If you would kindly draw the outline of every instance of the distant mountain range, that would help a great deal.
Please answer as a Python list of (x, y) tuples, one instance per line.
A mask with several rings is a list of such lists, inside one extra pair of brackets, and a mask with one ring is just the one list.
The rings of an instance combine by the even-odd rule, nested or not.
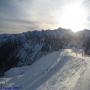
[[(34, 31), (30, 31), (18, 34), (1, 34), (0, 37), (0, 74), (2, 75), (4, 71), (5, 71), (11, 68), (12, 67), (18, 66), (29, 65), (31, 64), (43, 56), (51, 52), (60, 50), (66, 48), (70, 48), (74, 47), (79, 48), (86, 48), (83, 50), (89, 50), (89, 46), (90, 32), (89, 30), (86, 30), (80, 31), (76, 33), (74, 33), (70, 30), (63, 29), (61, 28), (57, 28), (59, 29), (51, 30)], [(87, 44), (88, 42), (88, 46)]]

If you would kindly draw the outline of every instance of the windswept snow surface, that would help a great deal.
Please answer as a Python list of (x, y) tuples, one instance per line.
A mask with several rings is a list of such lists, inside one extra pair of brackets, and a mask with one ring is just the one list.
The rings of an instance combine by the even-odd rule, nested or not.
[(86, 59), (88, 66), (87, 64), (87, 68), (85, 72), (85, 73), (82, 74), (82, 78), (81, 76), (77, 83), (74, 90), (90, 90), (90, 57), (86, 57), (85, 59)]
[[(19, 87), (20, 89), (21, 90), (74, 90), (72, 89), (78, 90), (74, 88), (76, 87), (79, 80), (84, 72), (85, 72), (87, 68), (87, 64), (85, 60), (81, 55), (81, 54), (76, 55), (75, 53), (70, 50), (66, 49), (68, 50), (61, 51), (63, 52), (59, 51), (55, 52), (47, 55), (48, 56), (45, 56), (30, 66), (28, 66), (17, 68), (13, 68), (5, 73), (5, 76), (2, 78), (0, 78), (0, 83), (6, 84), (2, 86), (11, 87)], [(82, 89), (85, 90), (90, 90), (88, 89)]]

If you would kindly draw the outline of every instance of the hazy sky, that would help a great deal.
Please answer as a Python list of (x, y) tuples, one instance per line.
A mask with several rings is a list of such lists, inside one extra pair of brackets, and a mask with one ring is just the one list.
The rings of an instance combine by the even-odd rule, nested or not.
[(36, 30), (45, 29), (49, 28), (52, 29), (57, 27), (58, 29), (58, 26), (63, 27), (57, 22), (58, 18), (59, 20), (61, 16), (62, 15), (63, 9), (66, 5), (74, 3), (81, 3), (84, 8), (85, 8), (88, 13), (87, 19), (87, 23), (85, 25), (86, 27), (84, 28), (90, 29), (90, 0), (0, 0), (0, 33), (14, 33), (27, 31), (32, 30)]

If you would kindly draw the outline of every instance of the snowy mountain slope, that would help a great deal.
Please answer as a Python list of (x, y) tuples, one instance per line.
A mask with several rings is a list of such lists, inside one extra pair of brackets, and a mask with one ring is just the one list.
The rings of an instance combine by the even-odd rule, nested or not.
[(79, 48), (83, 48), (85, 49), (85, 53), (89, 54), (90, 52), (89, 45), (90, 47), (90, 30), (87, 30), (81, 31), (76, 34), (71, 31), (72, 30), (68, 30), (61, 28), (57, 28), (59, 29), (51, 30), (33, 31), (24, 32), (19, 34), (1, 34), (0, 37), (0, 75), (4, 75), (4, 72), (8, 70), (13, 67), (18, 66), (30, 65), (34, 63), (35, 61), (40, 59), (42, 57), (48, 54), (63, 48), (63, 49), (68, 48), (76, 47)]
[(72, 32), (61, 28), (57, 29), (52, 31), (53, 30), (32, 31), (26, 32), (19, 34), (1, 34), (0, 37), (0, 74), (4, 73), (7, 70), (13, 67), (18, 66), (30, 65), (37, 60), (49, 53), (56, 51), (65, 47), (70, 41), (71, 36), (72, 38)]
[[(5, 85), (9, 87), (16, 86), (21, 88), (21, 90), (72, 90), (75, 86), (82, 73), (86, 70), (87, 65), (84, 59), (81, 58), (83, 57), (79, 57), (74, 54), (69, 50), (65, 50), (61, 52), (59, 51), (49, 54), (46, 56), (35, 62), (35, 63), (28, 67), (24, 67), (25, 70), (22, 71), (23, 68), (21, 66), (21, 70), (20, 68), (12, 69), (6, 72), (6, 76), (0, 79), (1, 82), (5, 82), (6, 83)], [(15, 75), (11, 74), (13, 73), (13, 70), (15, 70)], [(20, 71), (19, 73), (17, 72)]]

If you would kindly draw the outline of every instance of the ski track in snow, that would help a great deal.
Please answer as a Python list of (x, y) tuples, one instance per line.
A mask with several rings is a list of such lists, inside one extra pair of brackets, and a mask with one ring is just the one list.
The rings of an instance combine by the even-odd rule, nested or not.
[(86, 58), (87, 64), (88, 64), (86, 69), (85, 72), (85, 74), (84, 72), (78, 81), (76, 85), (74, 90), (90, 90), (90, 57), (86, 57), (85, 60)]
[[(62, 52), (58, 51), (50, 54), (42, 58), (32, 65), (30, 66), (22, 67), (18, 69), (18, 68), (15, 69), (11, 69), (11, 72), (10, 70), (6, 72), (6, 76), (2, 78), (0, 78), (0, 82), (1, 84), (2, 82), (3, 86), (10, 87), (14, 87), (14, 86), (22, 88), (19, 90), (90, 90), (89, 83), (90, 85), (90, 76), (89, 78), (90, 72), (90, 64), (89, 57), (82, 57), (81, 54), (76, 55), (75, 53), (68, 49), (63, 51)], [(13, 70), (14, 70), (16, 71), (14, 72)], [(84, 87), (85, 85), (85, 89)], [(15, 74), (12, 74), (13, 73)]]

